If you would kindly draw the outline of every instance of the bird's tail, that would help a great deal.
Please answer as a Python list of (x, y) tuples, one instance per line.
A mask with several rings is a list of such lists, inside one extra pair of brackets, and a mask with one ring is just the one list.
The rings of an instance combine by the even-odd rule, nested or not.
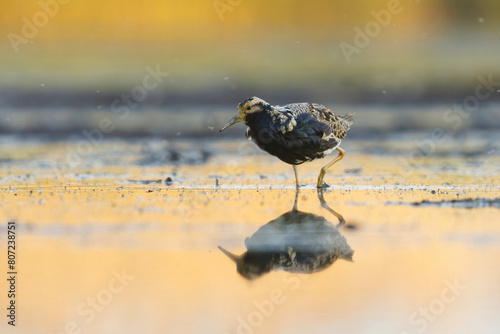
[(353, 125), (354, 121), (354, 113), (348, 113), (348, 114), (341, 116), (339, 116), (339, 117), (348, 128)]

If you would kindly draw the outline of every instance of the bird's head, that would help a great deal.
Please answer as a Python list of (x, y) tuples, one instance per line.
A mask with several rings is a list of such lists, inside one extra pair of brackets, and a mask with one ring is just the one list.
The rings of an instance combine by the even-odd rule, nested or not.
[(252, 259), (248, 252), (246, 252), (239, 256), (231, 253), (220, 246), (218, 247), (221, 251), (233, 261), (237, 264), (237, 272), (245, 278), (250, 280), (254, 280), (260, 277), (264, 274), (270, 271), (270, 269), (262, 266), (258, 261), (259, 257)]
[(232, 125), (237, 123), (242, 122), (246, 123), (246, 117), (251, 114), (260, 113), (270, 108), (270, 104), (263, 100), (257, 97), (251, 97), (241, 102), (238, 106), (238, 114), (226, 123), (218, 132), (221, 132)]

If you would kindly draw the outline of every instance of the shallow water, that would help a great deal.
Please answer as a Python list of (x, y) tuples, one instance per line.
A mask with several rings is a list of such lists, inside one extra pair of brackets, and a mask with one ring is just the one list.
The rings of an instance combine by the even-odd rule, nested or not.
[[(477, 153), (443, 153), (414, 159), (410, 168), (404, 162), (408, 155), (397, 148), (410, 145), (404, 135), (376, 143), (379, 150), (373, 153), (373, 142), (359, 140), (345, 141), (346, 157), (329, 171), (325, 179), (331, 186), (321, 197), (314, 188), (317, 172), (328, 161), (318, 161), (298, 167), (303, 187), (296, 198), (292, 168), (256, 150), (247, 141), (167, 141), (151, 138), (133, 140), (110, 139), (84, 153), (78, 153), (78, 142), (3, 139), (0, 178), (0, 232), (5, 235), (8, 221), (15, 221), (18, 227), (18, 326), (13, 330), (2, 321), (2, 332), (55, 333), (78, 331), (90, 333), (306, 333), (493, 333), (498, 329), (500, 305), (500, 212), (498, 208), (500, 155), (487, 136), (473, 136)], [(240, 268), (217, 247), (238, 255), (247, 252), (247, 257), (239, 259)], [(75, 151), (79, 160), (67, 159)], [(464, 207), (449, 203), (469, 203)], [(299, 213), (293, 210), (295, 199)], [(1, 239), (3, 250), (7, 239)], [(6, 261), (5, 250), (0, 256)]]

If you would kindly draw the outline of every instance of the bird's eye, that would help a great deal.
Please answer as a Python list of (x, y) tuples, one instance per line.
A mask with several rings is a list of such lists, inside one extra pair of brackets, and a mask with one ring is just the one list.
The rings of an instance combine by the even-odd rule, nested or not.
[(251, 110), (251, 107), (249, 106), (245, 109), (250, 110)]

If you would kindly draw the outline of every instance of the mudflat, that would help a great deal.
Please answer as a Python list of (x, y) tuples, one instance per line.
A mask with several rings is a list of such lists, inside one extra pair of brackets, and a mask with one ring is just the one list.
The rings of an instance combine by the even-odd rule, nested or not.
[(292, 167), (254, 148), (251, 142), (235, 140), (214, 140), (112, 139), (83, 151), (78, 142), (27, 140), (4, 136), (0, 176), (0, 227), (5, 233), (8, 221), (15, 221), (17, 228), (19, 303), (22, 310), (19, 327), (25, 332), (64, 332), (68, 327), (96, 333), (110, 325), (124, 333), (147, 331), (227, 333), (274, 332), (277, 326), (289, 333), (317, 331), (415, 333), (425, 330), (438, 333), (487, 332), (497, 328), (497, 311), (500, 306), (499, 271), (496, 265), (500, 256), (500, 190), (499, 175), (500, 157), (479, 136), (476, 140), (477, 154), (442, 154), (412, 157), (402, 149), (404, 140), (389, 139), (379, 143), (376, 151), (368, 140), (354, 139), (345, 143), (346, 157), (328, 172), (325, 181), (331, 186), (322, 193), (327, 206), (345, 219), (345, 225), (339, 225), (339, 218), (322, 206), (314, 186), (319, 170), (328, 159), (298, 166), (302, 187), (297, 196), (298, 211), (319, 217), (334, 228), (353, 251), (352, 262), (342, 257), (315, 273), (294, 272), (283, 266), (275, 266), (251, 281), (238, 273), (235, 263), (219, 250), (218, 245), (237, 255), (246, 252), (245, 241), (259, 229), (292, 209), (296, 196)]

